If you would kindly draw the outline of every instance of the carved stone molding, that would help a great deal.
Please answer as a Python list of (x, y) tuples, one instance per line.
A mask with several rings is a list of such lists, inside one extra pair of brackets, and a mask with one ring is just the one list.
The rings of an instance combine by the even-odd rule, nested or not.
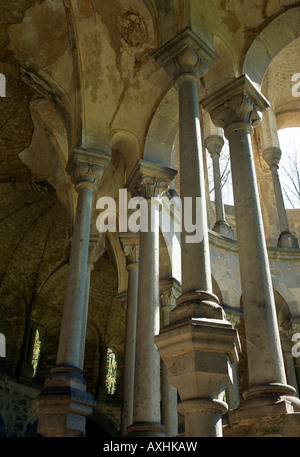
[(140, 196), (146, 199), (155, 198), (160, 198), (168, 191), (170, 182), (175, 178), (177, 171), (173, 169), (153, 163), (140, 160), (137, 163), (128, 179), (126, 186), (131, 193), (132, 197)]
[(127, 234), (123, 234), (120, 236), (120, 240), (123, 250), (124, 254), (126, 258), (127, 266), (131, 265), (132, 264), (138, 264), (139, 260), (139, 238), (136, 234), (126, 233)]
[(243, 313), (242, 309), (238, 308), (235, 308), (230, 306), (224, 305), (223, 307), (226, 314), (226, 320), (230, 322), (235, 329), (236, 327), (236, 326), (240, 324), (242, 315)]
[(209, 112), (212, 122), (218, 127), (222, 127), (225, 131), (232, 124), (240, 123), (248, 125), (251, 128), (256, 127), (260, 124), (262, 116), (261, 112), (269, 107), (269, 103), (255, 87), (246, 75), (243, 75), (238, 78), (234, 79), (225, 86), (219, 89), (204, 99), (201, 103), (203, 109)]
[(98, 151), (87, 150), (83, 148), (74, 147), (68, 161), (66, 168), (66, 170), (70, 177), (73, 183), (76, 187), (81, 184), (85, 184), (90, 185), (96, 190), (103, 175), (105, 169), (107, 165), (110, 160), (110, 155), (106, 153)]
[(176, 301), (179, 296), (180, 296), (181, 292), (181, 286), (177, 280), (173, 278), (169, 280), (164, 280), (160, 281), (160, 299), (161, 307), (163, 311), (167, 310), (169, 311), (175, 308), (176, 306)]

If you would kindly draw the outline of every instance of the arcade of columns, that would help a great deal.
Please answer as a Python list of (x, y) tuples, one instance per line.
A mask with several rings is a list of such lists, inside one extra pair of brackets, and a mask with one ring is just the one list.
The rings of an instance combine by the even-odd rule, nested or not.
[[(151, 208), (151, 197), (162, 197), (175, 177), (176, 170), (140, 159), (126, 182), (132, 196), (144, 196), (152, 213), (152, 230), (138, 234), (124, 233), (119, 236), (127, 260), (128, 280), (128, 295), (123, 298), (127, 311), (122, 432), (126, 436), (164, 437), (178, 435), (177, 410), (184, 416), (186, 437), (222, 437), (222, 416), (229, 408), (223, 397), (226, 389), (228, 404), (234, 399), (235, 366), (239, 359), (240, 344), (238, 334), (212, 290), (204, 178), (199, 119), (198, 90), (200, 80), (217, 58), (214, 53), (192, 30), (187, 29), (155, 51), (154, 58), (174, 80), (179, 99), (180, 197), (199, 197), (198, 210), (201, 214), (201, 241), (195, 244), (186, 242), (186, 232), (182, 231), (181, 252), (182, 285), (173, 280), (159, 283), (159, 207)], [(218, 159), (223, 145), (223, 132), (229, 143), (243, 301), (243, 306), (248, 358), (249, 387), (239, 408), (229, 412), (230, 424), (250, 424), (252, 420), (267, 422), (271, 417), (298, 420), (294, 412), (300, 412), (300, 402), (293, 387), (287, 383), (277, 321), (251, 145), (251, 135), (261, 120), (261, 112), (268, 113), (268, 102), (247, 77), (243, 75), (210, 92), (200, 104), (207, 115), (206, 146), (213, 159), (216, 203), (216, 231), (228, 237), (233, 232), (225, 218)], [(84, 434), (86, 417), (91, 413), (94, 402), (86, 387), (82, 372), (88, 305), (89, 280), (92, 264), (88, 254), (97, 248), (90, 234), (90, 226), (93, 197), (110, 157), (104, 153), (74, 148), (68, 164), (68, 171), (76, 188), (78, 199), (67, 285), (56, 365), (47, 378), (43, 390), (33, 404), (34, 413), (38, 418), (38, 432), (45, 436), (75, 436)], [(281, 232), (279, 246), (296, 247), (296, 241), (290, 233), (277, 171), (280, 155), (278, 143), (270, 137), (265, 141), (264, 157), (272, 172)], [(271, 113), (264, 117), (264, 123), (271, 123)], [(177, 406), (177, 390), (181, 399)], [(163, 363), (160, 386), (161, 358)], [(160, 323), (160, 304), (163, 319)], [(160, 407), (162, 391), (162, 418)]]

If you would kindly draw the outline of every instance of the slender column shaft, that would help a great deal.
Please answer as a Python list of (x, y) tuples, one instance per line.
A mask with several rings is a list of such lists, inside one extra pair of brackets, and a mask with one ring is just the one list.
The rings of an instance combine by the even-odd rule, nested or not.
[(278, 166), (275, 165), (271, 167), (271, 169), (275, 194), (278, 214), (280, 230), (281, 234), (283, 232), (289, 232), (289, 225), (286, 212), (282, 189), (278, 172)]
[(85, 348), (86, 338), (87, 325), (88, 313), (88, 308), (90, 289), (91, 273), (93, 269), (93, 265), (89, 264), (88, 262), (87, 269), (86, 279), (85, 298), (84, 307), (83, 311), (82, 328), (81, 341), (80, 352), (79, 363), (78, 367), (83, 371), (84, 363)]
[(81, 339), (85, 299), (88, 254), (91, 214), (93, 188), (88, 185), (80, 185), (78, 189), (78, 199), (71, 252), (67, 283), (61, 328), (58, 351), (57, 358), (57, 365), (70, 365), (78, 368), (80, 363)]
[[(201, 229), (201, 241), (196, 243), (189, 243), (185, 242), (185, 238), (188, 234), (183, 227), (182, 234), (181, 256), (182, 270), (182, 293), (190, 291), (200, 290), (212, 291), (207, 222), (203, 160), (201, 150), (201, 144), (197, 90), (197, 83), (195, 79), (186, 77), (178, 81), (179, 101), (179, 132), (180, 154), (180, 188), (182, 197), (193, 197), (193, 215), (198, 214), (199, 222)], [(198, 197), (198, 203), (196, 208), (196, 197)], [(185, 206), (185, 202), (183, 200), (183, 210)]]
[(215, 196), (216, 214), (216, 220), (219, 221), (224, 221), (225, 219), (225, 215), (223, 199), (222, 192), (221, 179), (220, 166), (219, 159), (219, 155), (215, 154), (212, 154), (213, 167), (214, 181)]
[(263, 228), (260, 206), (250, 139), (250, 129), (247, 124), (239, 123), (227, 130), (226, 135), (229, 141), (236, 220), (239, 253), (246, 335), (250, 386), (272, 383), (286, 383), (282, 354), (281, 350), (271, 278)]
[(137, 324), (138, 282), (139, 273), (138, 256), (138, 245), (133, 245), (132, 250), (134, 251), (134, 255), (127, 255), (128, 284), (127, 301), (126, 326), (125, 344), (124, 365), (123, 409), (122, 412), (122, 431), (123, 437), (126, 433), (127, 427), (133, 423), (133, 411), (135, 386), (134, 382), (135, 372), (136, 328)]
[(91, 235), (90, 238), (89, 243), (88, 258), (87, 267), (86, 282), (85, 291), (84, 306), (82, 318), (82, 324), (81, 343), (80, 347), (79, 368), (83, 371), (84, 363), (85, 350), (88, 315), (89, 298), (90, 292), (91, 275), (94, 268), (94, 264), (98, 261), (99, 257), (103, 254), (104, 250), (104, 242), (100, 247), (99, 239), (99, 235)]
[[(140, 232), (140, 250), (139, 273), (138, 301), (136, 339), (135, 378), (135, 394), (133, 415), (134, 423), (160, 423), (160, 359), (154, 341), (154, 337), (159, 331), (159, 236), (158, 232), (159, 224), (159, 209), (154, 207), (154, 211), (152, 211), (152, 220), (154, 231)], [(149, 219), (151, 216), (151, 204), (148, 200)]]
[[(178, 433), (178, 424), (177, 401), (177, 389), (169, 382), (166, 363), (162, 362), (162, 423), (165, 427), (167, 436), (176, 436)], [(176, 290), (172, 279), (172, 282), (165, 281), (166, 284), (161, 283), (161, 292), (160, 296), (162, 320), (161, 325), (162, 328), (168, 325), (170, 321), (169, 316), (171, 310), (175, 308), (176, 304), (176, 299), (180, 293), (178, 289)]]
[[(277, 246), (280, 247), (293, 249), (294, 248), (299, 248), (298, 239), (290, 232), (288, 219), (283, 196), (282, 188), (278, 171), (279, 165), (280, 160), (282, 155), (280, 147), (272, 146), (266, 148), (263, 152), (263, 156), (268, 165), (270, 169), (272, 174), (273, 186), (275, 194), (276, 204), (278, 216), (280, 233)], [(276, 133), (276, 139), (278, 143), (278, 139), (277, 130), (272, 134)]]
[(284, 202), (283, 194), (278, 171), (280, 161), (282, 153), (279, 147), (268, 147), (263, 152), (263, 156), (271, 171), (272, 175), (273, 185), (275, 194), (276, 204), (278, 216), (279, 221), (280, 233), (289, 233), (289, 225)]

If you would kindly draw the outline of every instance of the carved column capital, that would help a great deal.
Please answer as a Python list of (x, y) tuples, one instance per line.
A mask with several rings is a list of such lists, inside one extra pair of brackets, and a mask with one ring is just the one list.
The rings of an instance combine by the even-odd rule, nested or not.
[(205, 139), (205, 146), (208, 151), (213, 158), (215, 156), (220, 157), (221, 152), (224, 145), (224, 140), (222, 136), (216, 135), (211, 135)]
[(196, 34), (188, 28), (186, 29), (174, 37), (158, 49), (157, 49), (153, 55), (155, 59), (178, 84), (185, 78), (193, 78), (198, 84), (200, 79), (208, 70), (210, 66), (217, 60), (217, 56), (211, 48)]
[(128, 179), (126, 186), (131, 193), (132, 197), (139, 196), (146, 199), (155, 198), (160, 198), (168, 191), (170, 182), (175, 178), (177, 171), (173, 169), (150, 162), (139, 160), (137, 163)]
[(266, 162), (271, 170), (274, 168), (278, 169), (278, 167), (281, 157), (282, 153), (280, 148), (276, 147), (269, 147), (263, 151), (263, 157)]
[(110, 159), (110, 155), (104, 152), (89, 150), (82, 148), (74, 147), (67, 163), (66, 170), (76, 188), (82, 185), (86, 185), (91, 187), (96, 190), (103, 175), (105, 169)]
[(268, 101), (258, 91), (245, 74), (228, 83), (227, 85), (222, 87), (212, 94), (205, 98), (202, 102), (202, 107), (209, 112), (213, 123), (218, 127), (224, 128), (226, 138), (232, 129), (236, 130), (242, 128), (251, 131), (260, 124), (262, 117), (262, 111), (269, 107)]
[(127, 268), (127, 269), (135, 266), (137, 267), (138, 266), (139, 258), (139, 238), (136, 234), (126, 233), (127, 234), (122, 234), (120, 237), (120, 241), (126, 258)]
[(181, 286), (177, 280), (173, 278), (169, 280), (164, 280), (160, 281), (160, 302), (162, 311), (170, 311), (176, 307), (176, 301), (179, 296), (180, 296), (181, 292)]

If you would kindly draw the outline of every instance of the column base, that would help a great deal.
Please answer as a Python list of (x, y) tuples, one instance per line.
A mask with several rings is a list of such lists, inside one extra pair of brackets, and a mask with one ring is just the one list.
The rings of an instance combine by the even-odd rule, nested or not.
[(294, 249), (298, 249), (299, 247), (298, 239), (293, 235), (289, 232), (282, 232), (279, 237), (277, 247), (282, 248)]
[(33, 413), (38, 419), (38, 433), (45, 437), (72, 437), (85, 435), (85, 428), (86, 416), (92, 414), (93, 408), (96, 404), (91, 395), (86, 390), (86, 385), (80, 369), (74, 367), (60, 366), (52, 369), (45, 382), (44, 388), (32, 404)]
[(228, 413), (228, 425), (223, 427), (224, 436), (241, 436), (245, 437), (264, 436), (300, 436), (300, 400), (295, 395), (295, 389), (291, 386), (273, 383), (268, 385), (256, 386), (248, 390), (244, 395), (245, 398), (238, 409)]
[(209, 398), (199, 398), (183, 401), (178, 404), (178, 412), (184, 416), (185, 420), (185, 436), (189, 437), (193, 436), (200, 437), (222, 437), (222, 423), (221, 416), (228, 411), (228, 407), (226, 403), (220, 400)]
[(158, 423), (139, 422), (141, 423), (134, 423), (127, 428), (126, 437), (166, 437), (166, 431), (164, 426), (159, 423)]
[(167, 372), (170, 382), (177, 388), (181, 401), (178, 407), (179, 412), (185, 416), (185, 436), (190, 437), (197, 436), (208, 437), (221, 436), (222, 432), (221, 416), (228, 409), (222, 400), (223, 394), (228, 385), (232, 383), (232, 371), (231, 364), (237, 362), (240, 345), (237, 332), (225, 318), (224, 310), (217, 303), (217, 298), (210, 293), (203, 291), (194, 291), (180, 296), (177, 300), (177, 307), (170, 312), (170, 324), (161, 329), (160, 334), (155, 337), (155, 343), (158, 348), (159, 353), (167, 368)]
[(203, 318), (221, 320), (221, 321), (225, 319), (225, 313), (223, 309), (219, 304), (218, 298), (213, 294), (209, 292), (205, 291), (197, 290), (198, 291), (187, 292), (182, 294), (177, 298), (176, 302), (176, 306), (169, 314), (169, 321), (171, 325), (176, 322), (185, 321), (186, 319)]
[(217, 221), (214, 226), (213, 229), (215, 232), (220, 234), (221, 235), (231, 239), (234, 239), (234, 231), (230, 225), (225, 221)]

